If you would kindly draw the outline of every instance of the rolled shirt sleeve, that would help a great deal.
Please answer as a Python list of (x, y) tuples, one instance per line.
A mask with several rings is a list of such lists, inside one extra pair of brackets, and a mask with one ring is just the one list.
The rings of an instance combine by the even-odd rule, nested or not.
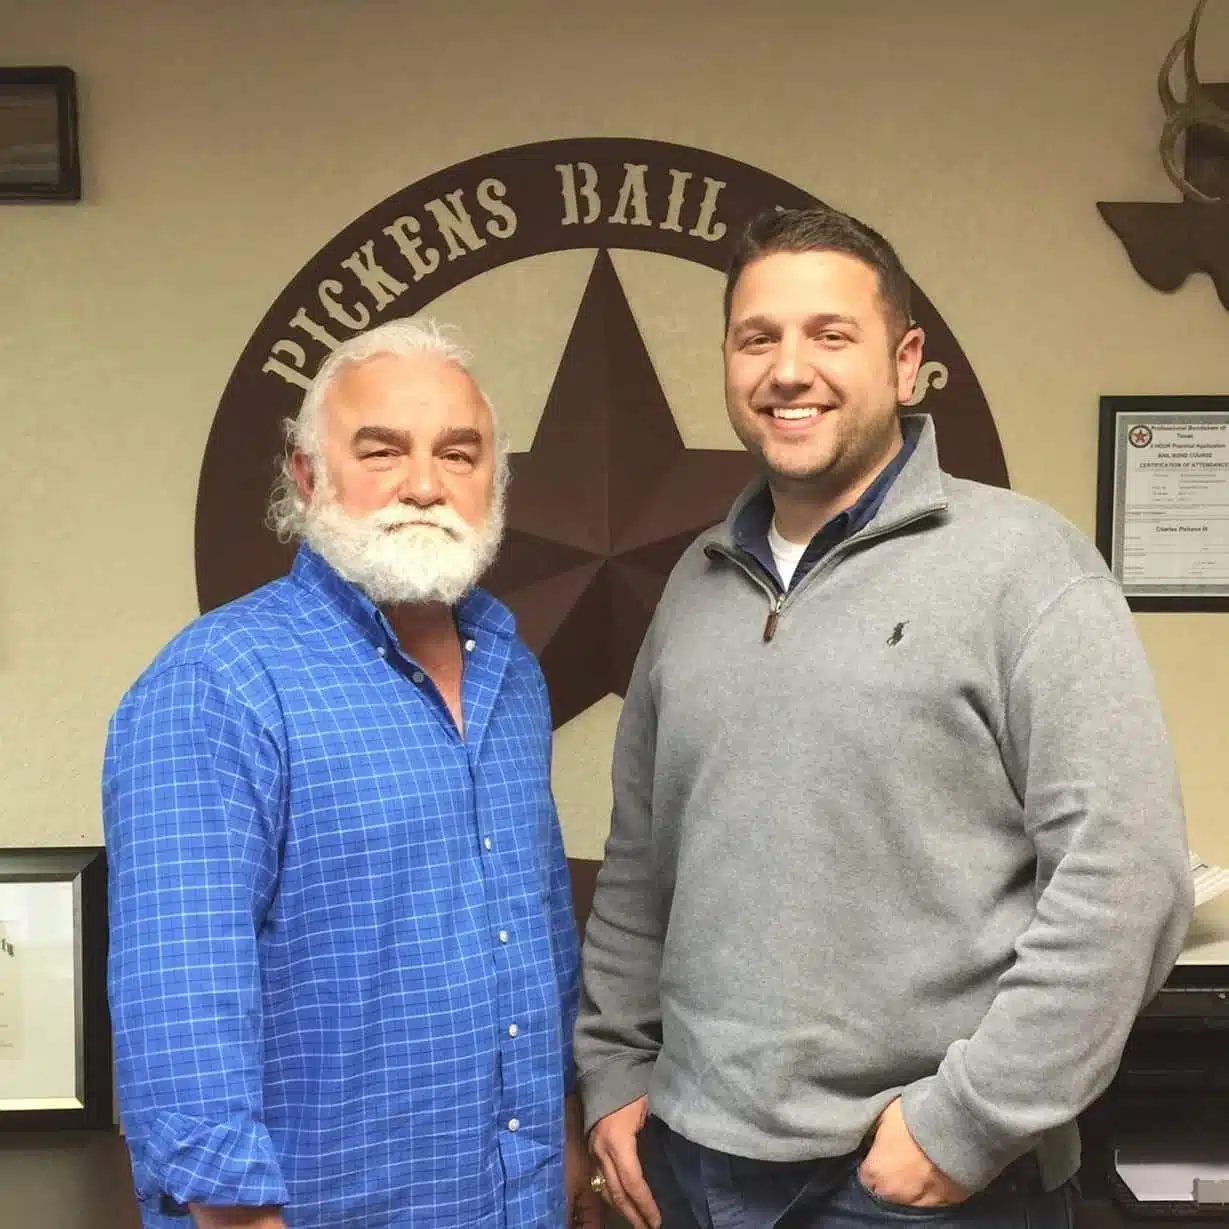
[(263, 1013), (258, 937), (276, 889), (278, 848), (284, 808), (284, 772), (276, 716), (211, 665), (180, 662), (148, 672), (125, 698), (111, 723), (103, 771), (104, 823), (110, 873), (109, 993), (115, 1036), (118, 1095), (139, 1198), (148, 1201), (168, 1196), (180, 1205), (257, 1206), (286, 1204), (288, 1194), (262, 1114)]

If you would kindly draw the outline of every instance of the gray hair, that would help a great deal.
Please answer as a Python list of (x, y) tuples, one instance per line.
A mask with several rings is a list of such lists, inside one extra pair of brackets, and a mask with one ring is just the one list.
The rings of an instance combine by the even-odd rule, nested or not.
[[(422, 316), (395, 319), (345, 340), (323, 361), (302, 401), (296, 415), (283, 420), (284, 450), (280, 457), (267, 512), (267, 523), (282, 543), (302, 538), (307, 506), (294, 477), (290, 459), (297, 452), (309, 458), (318, 480), (323, 479), (322, 428), (324, 405), (333, 380), (345, 368), (382, 355), (414, 355), (425, 354), (455, 365), (471, 375), (472, 355), (456, 337), (456, 329)], [(495, 409), (482, 389), (478, 389), (492, 417), (496, 447), (495, 497), (501, 500), (509, 477), (507, 441), (500, 431)]]

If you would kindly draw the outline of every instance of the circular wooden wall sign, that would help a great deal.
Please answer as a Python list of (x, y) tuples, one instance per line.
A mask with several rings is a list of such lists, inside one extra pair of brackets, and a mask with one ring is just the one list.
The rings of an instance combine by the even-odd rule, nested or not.
[[(530, 451), (513, 455), (506, 547), (484, 583), (513, 608), (525, 640), (542, 659), (558, 727), (610, 693), (622, 695), (644, 631), (671, 567), (696, 534), (721, 519), (752, 470), (740, 451), (686, 449), (608, 252), (634, 248), (723, 270), (735, 238), (749, 216), (766, 208), (807, 206), (818, 198), (772, 174), (711, 152), (653, 140), (592, 137), (535, 143), (487, 154), (438, 172), (392, 195), (351, 223), (312, 256), (272, 304), (239, 357), (219, 404), (205, 452), (197, 497), (196, 568), (199, 604), (207, 611), (287, 572), (293, 553), (262, 526), (282, 420), (293, 414), (319, 363), (342, 339), (388, 319), (417, 313), (446, 291), (508, 263), (568, 249), (594, 249), (592, 270)], [(916, 398), (935, 419), (941, 457), (949, 472), (998, 485), (1009, 485), (993, 417), (971, 366), (947, 325), (920, 289), (915, 289), (914, 315), (927, 333), (926, 358)]]

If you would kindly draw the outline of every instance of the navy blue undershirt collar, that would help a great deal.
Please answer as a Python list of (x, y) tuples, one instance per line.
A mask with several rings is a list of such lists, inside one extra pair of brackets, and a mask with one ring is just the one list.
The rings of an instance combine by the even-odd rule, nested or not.
[[(795, 570), (788, 588), (794, 588), (831, 549), (869, 524), (879, 510), (892, 485), (911, 457), (917, 442), (917, 434), (905, 432), (903, 446), (883, 468), (855, 503), (832, 518), (813, 536)], [(733, 527), (733, 536), (736, 546), (750, 554), (782, 591), (787, 589), (779, 577), (768, 539), (768, 533), (775, 511), (770, 489), (766, 483), (740, 510)]]

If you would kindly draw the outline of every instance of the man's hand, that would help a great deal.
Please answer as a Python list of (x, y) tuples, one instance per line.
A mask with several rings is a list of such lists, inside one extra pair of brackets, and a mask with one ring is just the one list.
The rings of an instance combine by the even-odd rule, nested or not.
[(590, 1179), (593, 1172), (584, 1139), (583, 1116), (579, 1098), (574, 1095), (565, 1099), (565, 1186), (567, 1205), (567, 1225), (572, 1229), (601, 1229), (601, 1200), (590, 1184)]
[(936, 1167), (912, 1137), (905, 1122), (898, 1098), (889, 1104), (880, 1116), (870, 1150), (859, 1166), (859, 1178), (870, 1192), (888, 1202), (917, 1207), (933, 1207), (963, 1203), (970, 1194)]
[(637, 1151), (637, 1137), (648, 1116), (648, 1097), (640, 1098), (600, 1119), (589, 1135), (589, 1149), (598, 1170), (606, 1182), (602, 1195), (634, 1229), (660, 1229), (661, 1216), (643, 1175)]
[(198, 1229), (287, 1229), (279, 1207), (220, 1207), (192, 1204), (189, 1208)]

